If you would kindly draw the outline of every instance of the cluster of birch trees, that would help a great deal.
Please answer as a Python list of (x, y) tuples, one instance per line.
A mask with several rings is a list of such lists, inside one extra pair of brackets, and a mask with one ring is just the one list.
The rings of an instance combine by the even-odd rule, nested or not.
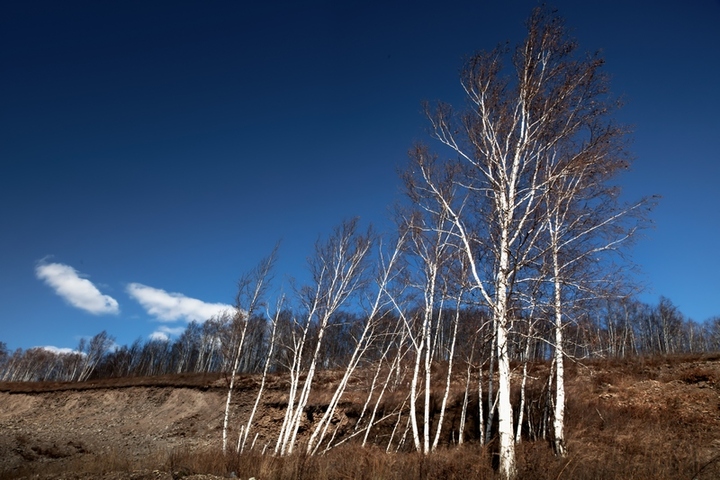
[[(234, 312), (191, 326), (175, 342), (155, 341), (118, 348), (98, 360), (91, 353), (75, 355), (78, 366), (58, 367), (73, 380), (87, 378), (80, 371), (91, 364), (99, 376), (148, 375), (172, 372), (228, 372), (228, 392), (223, 427), (223, 449), (243, 450), (256, 447), (255, 416), (271, 372), (288, 376), (287, 406), (275, 437), (260, 439), (265, 451), (287, 456), (300, 448), (313, 455), (352, 439), (367, 444), (376, 425), (393, 425), (383, 440), (387, 449), (411, 448), (428, 455), (450, 439), (462, 444), (471, 397), (479, 398), (474, 437), (485, 443), (497, 437), (500, 472), (505, 479), (515, 476), (515, 446), (522, 438), (528, 361), (551, 363), (552, 409), (547, 434), (557, 455), (566, 455), (564, 428), (564, 364), (567, 357), (620, 356), (716, 348), (702, 328), (696, 328), (686, 344), (679, 344), (677, 334), (689, 325), (665, 298), (656, 311), (645, 310), (624, 290), (621, 252), (643, 225), (651, 200), (624, 203), (612, 181), (630, 165), (625, 147), (626, 131), (611, 119), (615, 108), (600, 56), (580, 54), (557, 15), (540, 7), (528, 18), (526, 39), (513, 50), (503, 47), (471, 56), (461, 73), (461, 83), (468, 104), (458, 111), (443, 103), (425, 106), (438, 153), (426, 145), (413, 146), (403, 179), (408, 201), (397, 210), (397, 233), (384, 236), (361, 229), (357, 220), (346, 221), (317, 246), (309, 262), (311, 281), (289, 294), (270, 298), (275, 252), (240, 281)], [(243, 372), (258, 372), (261, 378), (251, 413), (238, 424), (232, 413), (236, 376)], [(367, 395), (352, 427), (339, 423), (339, 408), (349, 389), (361, 380)], [(322, 370), (337, 372), (328, 401), (319, 411), (309, 411), (309, 402)], [(450, 402), (460, 402), (462, 415), (456, 433), (449, 432), (445, 416)], [(451, 384), (460, 377), (465, 387), (458, 398)], [(6, 354), (5, 371), (13, 371), (12, 359)], [(395, 399), (395, 409), (387, 409), (388, 397)]]
[(0, 381), (26, 382), (31, 381), (62, 381), (67, 382), (88, 380), (91, 376), (97, 375), (96, 369), (105, 361), (114, 340), (107, 332), (103, 331), (88, 340), (82, 339), (75, 350), (65, 351), (52, 350), (41, 347), (37, 347), (26, 350), (18, 349), (11, 355), (4, 343), (0, 341)]
[[(408, 427), (416, 450), (428, 454), (438, 447), (456, 359), (457, 338), (462, 310), (470, 306), (483, 310), (491, 335), (476, 340), (488, 346), (488, 423), (496, 419), (500, 473), (505, 479), (515, 477), (515, 443), (520, 440), (511, 396), (513, 352), (528, 356), (540, 323), (551, 333), (542, 339), (550, 344), (553, 382), (552, 443), (556, 454), (565, 456), (564, 416), (565, 402), (564, 375), (566, 325), (585, 304), (617, 290), (618, 271), (611, 268), (612, 254), (629, 241), (642, 222), (648, 201), (624, 204), (612, 182), (628, 165), (624, 130), (610, 118), (615, 108), (598, 55), (583, 56), (567, 36), (561, 19), (539, 7), (528, 20), (528, 38), (513, 51), (502, 48), (472, 56), (460, 77), (469, 104), (458, 113), (445, 103), (426, 107), (434, 138), (452, 154), (445, 160), (425, 145), (415, 146), (404, 179), (410, 203), (398, 213), (398, 239), (377, 253), (373, 274), (366, 275), (371, 246), (369, 235), (356, 233), (354, 223), (345, 224), (318, 250), (311, 266), (314, 282), (301, 292), (304, 316), (293, 319), (293, 343), (286, 345), (290, 383), (286, 413), (274, 450), (281, 455), (293, 452), (332, 315), (349, 302), (365, 308), (363, 322), (355, 332), (352, 353), (322, 418), (312, 423), (304, 446), (309, 454), (330, 446), (335, 436), (331, 426), (335, 408), (356, 368), (370, 352), (385, 352), (378, 362), (378, 375), (383, 376), (382, 360), (391, 362), (381, 389), (389, 387), (395, 365), (409, 364), (404, 381), (408, 407)], [(398, 319), (395, 329), (382, 328), (387, 313)], [(439, 383), (434, 372), (442, 359), (445, 376)], [(471, 367), (474, 347), (466, 363)]]
[[(90, 343), (103, 347), (99, 339), (113, 339), (105, 331), (71, 351), (61, 351), (39, 347), (9, 351), (4, 343), (0, 341), (0, 381), (80, 381), (88, 379), (136, 377), (176, 374), (229, 372), (231, 360), (227, 354), (231, 349), (233, 316), (226, 313), (202, 323), (193, 322), (174, 340), (138, 340), (128, 346), (105, 342), (105, 350), (97, 348), (95, 356), (87, 357)], [(720, 351), (720, 316), (697, 322), (684, 316), (669, 298), (663, 297), (654, 305), (641, 302), (631, 297), (613, 298), (605, 297), (589, 303), (564, 325), (566, 355), (578, 360), (625, 358), (644, 356), (711, 353)], [(334, 315), (320, 354), (321, 370), (337, 370), (346, 366), (352, 352), (352, 334), (363, 321), (357, 312), (342, 310)], [(487, 358), (488, 345), (480, 342), (490, 338), (486, 313), (467, 304), (459, 313), (454, 359), (464, 362), (471, 354), (477, 358)], [(518, 361), (543, 362), (551, 356), (551, 329), (546, 321), (533, 323), (533, 337), (525, 337), (528, 324), (523, 317), (513, 325), (511, 360)], [(271, 335), (266, 320), (260, 315), (248, 321), (245, 344), (237, 370), (238, 374), (257, 374), (263, 371)], [(441, 363), (449, 360), (449, 343), (454, 325), (449, 315), (441, 315), (437, 327), (436, 354)], [(269, 372), (283, 372), (278, 348), (274, 346), (275, 353), (270, 361)], [(281, 325), (287, 325), (294, 314), (287, 308), (279, 313)], [(285, 344), (290, 330), (276, 333), (277, 344)], [(393, 319), (389, 313), (385, 322), (399, 322), (401, 317)]]
[(493, 325), (493, 354), (497, 364), (497, 406), (500, 470), (503, 477), (510, 478), (515, 474), (514, 446), (516, 439), (511, 398), (510, 334), (519, 315), (529, 319), (526, 335), (533, 336), (533, 318), (551, 319), (553, 330), (551, 342), (555, 386), (553, 444), (557, 455), (565, 455), (564, 428), (564, 325), (582, 303), (598, 297), (617, 277), (602, 259), (632, 238), (648, 202), (644, 201), (628, 205), (620, 203), (617, 189), (609, 184), (628, 165), (623, 147), (625, 131), (610, 119), (614, 106), (601, 68), (604, 62), (596, 55), (582, 56), (567, 37), (562, 20), (542, 9), (535, 10), (528, 21), (528, 37), (512, 53), (502, 48), (472, 56), (462, 72), (462, 84), (469, 104), (460, 114), (444, 103), (427, 109), (434, 137), (454, 154), (449, 160), (441, 160), (425, 146), (416, 147), (407, 181), (415, 205), (419, 207), (418, 229), (437, 239), (437, 244), (459, 254), (468, 290), (488, 308)]

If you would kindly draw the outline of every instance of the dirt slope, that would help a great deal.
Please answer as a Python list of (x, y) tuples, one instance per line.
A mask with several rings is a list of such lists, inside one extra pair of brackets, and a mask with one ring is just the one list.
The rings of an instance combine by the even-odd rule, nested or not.
[(217, 442), (222, 422), (223, 392), (218, 389), (204, 391), (188, 388), (127, 387), (127, 388), (36, 393), (0, 393), (0, 471), (14, 470), (28, 463), (61, 463), (76, 460), (78, 456), (91, 455), (103, 456), (108, 464), (123, 459), (134, 461), (160, 450), (171, 450), (180, 445), (195, 447)]
[[(104, 465), (99, 471), (150, 469), (165, 464), (172, 452), (180, 450), (201, 450), (208, 447), (219, 448), (222, 444), (222, 426), (227, 393), (226, 380), (218, 375), (184, 375), (149, 378), (105, 380), (81, 383), (0, 383), (0, 478), (17, 478), (28, 472), (73, 470), (74, 465), (85, 467), (90, 461)], [(281, 424), (286, 403), (286, 385), (282, 378), (270, 376), (254, 423), (253, 432), (257, 434), (258, 449), (268, 443)], [(229, 444), (234, 448), (240, 425), (246, 421), (256, 397), (259, 377), (243, 376), (237, 380), (233, 396)], [(314, 397), (322, 396), (326, 389), (317, 387)]]
[[(158, 378), (109, 380), (74, 384), (0, 384), (0, 478), (19, 478), (31, 472), (47, 472), (46, 478), (74, 478), (133, 479), (171, 478), (170, 474), (153, 469), (165, 467), (171, 453), (180, 449), (198, 450), (220, 446), (226, 392), (224, 378), (179, 376)], [(720, 359), (696, 358), (617, 364), (574, 365), (568, 370), (568, 435), (571, 449), (600, 463), (604, 462), (631, 461), (658, 463), (667, 460), (670, 469), (674, 462), (695, 462), (687, 468), (693, 471), (715, 472), (720, 476)], [(254, 431), (259, 434), (258, 445), (270, 442), (282, 420), (286, 389), (282, 377), (273, 377), (260, 407)], [(247, 416), (254, 401), (258, 378), (243, 377), (234, 396), (234, 427)], [(323, 374), (309, 407), (321, 408), (322, 398), (329, 398), (333, 375)], [(62, 476), (51, 472), (72, 471), (77, 464), (87, 470), (88, 461), (97, 463), (96, 474), (91, 476)], [(534, 370), (541, 386), (545, 367), (539, 366)], [(668, 459), (663, 451), (672, 451), (678, 458)], [(233, 429), (230, 439), (237, 439), (237, 429)], [(111, 473), (138, 471), (136, 475)], [(343, 412), (341, 422), (349, 421)], [(356, 390), (362, 394), (362, 384)]]

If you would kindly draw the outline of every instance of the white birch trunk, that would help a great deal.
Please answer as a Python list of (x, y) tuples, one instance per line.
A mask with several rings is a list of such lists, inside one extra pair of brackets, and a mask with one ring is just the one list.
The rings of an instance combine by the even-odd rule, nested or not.
[[(479, 366), (478, 375), (478, 422), (479, 428), (480, 444), (483, 445), (485, 444), (485, 425), (484, 416), (483, 397), (482, 384), (483, 380), (482, 369), (482, 362)], [(490, 400), (488, 397), (488, 401)]]
[(445, 390), (443, 396), (439, 417), (436, 428), (436, 432), (432, 446), (432, 451), (436, 450), (439, 442), (447, 404), (449, 396), (452, 376), (454, 354), (457, 337), (458, 326), (459, 322), (461, 300), (463, 293), (462, 289), (461, 289), (456, 300), (456, 310), (454, 320), (453, 330), (448, 360), (448, 370), (446, 379)]
[(227, 450), (227, 442), (229, 421), (231, 400), (235, 382), (236, 373), (240, 360), (248, 322), (245, 320), (237, 348), (234, 352), (234, 358), (233, 363), (225, 406), (222, 437), (222, 450), (225, 454)]
[(294, 413), (295, 406), (295, 397), (299, 383), (302, 353), (308, 328), (306, 324), (303, 330), (303, 334), (302, 339), (297, 339), (293, 334), (293, 358), (289, 369), (290, 383), (290, 388), (288, 394), (288, 403), (286, 407), (283, 422), (279, 432), (274, 452), (275, 455), (285, 455), (285, 451), (287, 444), (287, 439), (290, 426)]
[[(509, 203), (501, 196), (502, 211), (505, 216), (500, 234), (500, 258), (497, 272), (496, 289), (496, 297), (494, 313), (496, 321), (496, 326), (498, 374), (498, 423), (500, 474), (503, 479), (510, 479), (515, 478), (516, 474), (513, 414), (510, 392), (511, 382), (511, 374), (509, 362), (508, 335), (508, 283), (510, 275), (509, 240), (509, 225), (512, 220), (513, 212), (506, 207), (515, 203), (514, 184), (510, 183)], [(512, 170), (516, 170), (515, 164)]]
[(522, 439), (522, 427), (524, 418), (524, 414), (526, 394), (526, 388), (528, 372), (528, 361), (530, 353), (530, 345), (533, 334), (532, 314), (535, 308), (532, 308), (530, 316), (525, 348), (523, 355), (523, 369), (521, 387), (521, 394), (516, 431), (516, 437), (515, 439), (516, 443), (520, 443)]
[(526, 391), (527, 371), (527, 360), (523, 360), (523, 369), (521, 387), (520, 403), (518, 411), (518, 419), (516, 429), (515, 442), (520, 444), (522, 437), (522, 427), (524, 418), (525, 398)]
[(423, 427), (423, 448), (422, 452), (426, 454), (430, 453), (430, 418), (431, 386), (431, 374), (432, 354), (431, 336), (432, 308), (429, 314), (429, 320), (427, 323), (425, 343), (425, 352), (424, 369), (425, 373), (424, 404)]
[[(493, 321), (493, 334), (491, 346), (490, 358), (488, 372), (488, 384), (487, 403), (488, 407), (487, 420), (486, 424), (483, 417), (483, 420), (484, 429), (481, 436), (483, 440), (483, 444), (491, 439), (493, 425), (495, 413), (496, 397), (494, 390), (494, 384), (495, 367), (497, 355), (497, 336), (496, 332), (497, 326), (497, 322)], [(482, 366), (481, 364), (480, 369), (481, 378), (480, 382), (482, 382)]]
[[(357, 222), (353, 220), (341, 225), (327, 243), (316, 247), (316, 256), (311, 263), (314, 285), (310, 296), (305, 299), (308, 311), (304, 327), (303, 338), (295, 350), (301, 352), (304, 347), (308, 330), (313, 319), (317, 319), (318, 329), (316, 343), (299, 397), (295, 399), (301, 371), (302, 355), (295, 354), (295, 377), (292, 385), (288, 408), (276, 449), (282, 455), (293, 454), (303, 415), (309, 399), (324, 337), (332, 316), (357, 288), (363, 271), (364, 260), (371, 244), (369, 235), (363, 236), (356, 233)], [(294, 399), (295, 405), (290, 407)]]
[(555, 394), (554, 419), (553, 423), (554, 437), (553, 444), (556, 455), (563, 457), (567, 455), (564, 436), (564, 420), (565, 400), (564, 377), (564, 365), (562, 325), (562, 305), (560, 276), (557, 249), (555, 248), (553, 252), (554, 274), (554, 299), (555, 321), (555, 353), (554, 357), (555, 365)]
[(497, 405), (498, 415), (499, 451), (500, 461), (500, 473), (502, 478), (507, 479), (512, 479), (516, 475), (515, 452), (513, 420), (513, 410), (510, 395), (510, 370), (507, 340), (508, 334), (506, 325), (502, 324), (498, 326), (498, 407)]
[[(307, 453), (315, 454), (326, 434), (338, 404), (347, 387), (349, 380), (371, 344), (375, 340), (374, 335), (376, 325), (386, 292), (404, 241), (402, 235), (398, 240), (397, 244), (390, 256), (389, 262), (383, 265), (380, 276), (377, 281), (377, 292), (371, 308), (367, 316), (367, 320), (343, 375), (326, 410), (311, 435), (307, 447)], [(371, 390), (370, 397), (375, 383), (376, 373)], [(387, 385), (386, 380), (383, 391)], [(382, 358), (380, 363), (382, 365)]]
[(410, 406), (409, 419), (412, 429), (413, 438), (416, 450), (417, 452), (422, 452), (422, 446), (420, 438), (420, 432), (418, 426), (416, 408), (418, 392), (418, 382), (420, 371), (421, 359), (424, 343), (425, 336), (423, 331), (421, 343), (416, 348), (413, 374), (410, 387)]
[[(365, 447), (372, 427), (375, 423), (375, 418), (381, 402), (387, 389), (390, 385), (392, 377), (396, 370), (400, 367), (404, 354), (401, 348), (399, 348), (389, 368), (388, 373), (381, 390), (376, 401), (365, 431), (362, 446)], [(399, 343), (397, 344), (402, 345), (408, 333), (402, 329), (401, 337)], [(389, 350), (393, 343), (392, 339), (388, 344), (387, 348), (383, 354), (381, 361), (385, 358)], [(398, 422), (404, 408), (407, 398), (400, 407)], [(394, 430), (388, 445), (389, 450), (394, 434)], [(397, 330), (393, 334), (394, 336), (398, 335)]]
[(275, 316), (272, 322), (272, 326), (270, 343), (265, 361), (261, 382), (256, 399), (244, 429), (244, 435), (241, 433), (242, 443), (239, 445), (238, 452), (243, 453), (245, 446), (258, 406), (263, 394), (267, 376), (274, 348), (276, 336), (278, 317), (280, 313), (281, 300), (277, 307)]
[(468, 362), (467, 374), (464, 395), (459, 426), (458, 437), (458, 445), (462, 445), (464, 441), (464, 433), (466, 421), (468, 402), (469, 404), (469, 394), (471, 374), (472, 365)]
[[(389, 370), (388, 375), (377, 398), (375, 402), (374, 407), (367, 425), (363, 439), (362, 446), (365, 447), (372, 427), (374, 423), (380, 403), (383, 397), (390, 382), (391, 375), (392, 375), (395, 362), (400, 360), (400, 355), (397, 355), (394, 360), (392, 365)], [(399, 414), (401, 415), (402, 411), (402, 406)]]

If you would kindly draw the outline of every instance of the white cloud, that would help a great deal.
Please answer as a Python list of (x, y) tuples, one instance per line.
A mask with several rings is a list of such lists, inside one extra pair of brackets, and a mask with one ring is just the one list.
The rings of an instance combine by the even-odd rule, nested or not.
[(71, 305), (95, 315), (108, 314), (119, 314), (118, 302), (110, 296), (102, 294), (92, 282), (85, 278), (81, 278), (80, 274), (72, 267), (58, 263), (41, 263), (36, 268), (36, 275), (38, 279), (42, 280)]
[(150, 340), (155, 341), (159, 341), (164, 342), (169, 340), (169, 335), (163, 332), (157, 331), (155, 331), (149, 335)]
[(63, 347), (62, 348), (53, 346), (42, 346), (40, 347), (36, 347), (59, 355), (66, 354), (77, 354), (86, 355), (82, 352), (78, 352), (77, 350), (71, 348)]
[(173, 293), (136, 283), (132, 283), (127, 286), (127, 291), (130, 296), (140, 303), (147, 313), (162, 321), (170, 322), (180, 320), (202, 322), (214, 316), (235, 309), (231, 305), (219, 303), (207, 303), (195, 298), (191, 298), (179, 293)]
[(174, 327), (160, 326), (157, 330), (149, 335), (150, 340), (168, 341), (171, 336), (175, 336), (179, 335), (185, 331), (185, 327)]

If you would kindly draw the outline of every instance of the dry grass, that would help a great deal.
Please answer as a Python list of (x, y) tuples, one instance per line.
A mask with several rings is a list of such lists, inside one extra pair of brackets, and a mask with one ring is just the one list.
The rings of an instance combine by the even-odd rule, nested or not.
[[(699, 479), (720, 478), (720, 396), (718, 389), (720, 366), (718, 359), (705, 356), (643, 359), (568, 365), (566, 425), (569, 454), (567, 458), (556, 458), (546, 441), (523, 441), (517, 448), (519, 478), (526, 479)], [(387, 454), (381, 446), (363, 448), (350, 442), (317, 457), (298, 454), (280, 458), (251, 451), (242, 455), (224, 455), (216, 449), (198, 449), (182, 448), (171, 451), (150, 452), (141, 458), (130, 457), (120, 450), (64, 457), (64, 446), (48, 445), (42, 453), (47, 457), (57, 457), (57, 462), (0, 476), (0, 480), (42, 473), (49, 478), (58, 478), (65, 472), (72, 472), (75, 478), (97, 478), (109, 472), (126, 472), (116, 478), (141, 478), (129, 472), (160, 471), (177, 478), (201, 474), (229, 477), (233, 474), (242, 479), (253, 477), (259, 480), (310, 479), (495, 479), (495, 442), (482, 447), (473, 441), (460, 447), (453, 446), (450, 434), (447, 445), (429, 457), (409, 452)], [(530, 368), (535, 379), (528, 386), (530, 397), (539, 397), (546, 385), (547, 365), (539, 364)], [(356, 411), (362, 396), (349, 395), (342, 407), (347, 412)], [(461, 401), (460, 390), (451, 401), (447, 421), (450, 426)], [(387, 410), (395, 409), (403, 399), (389, 394), (382, 402)], [(328, 392), (321, 388), (313, 403), (321, 404)], [(30, 444), (24, 437), (17, 437), (17, 445)], [(205, 379), (192, 379), (202, 385), (209, 381)], [(190, 379), (176, 380), (186, 386)], [(478, 409), (475, 402), (470, 411)]]
[(24, 468), (10, 472), (0, 472), (0, 480), (7, 480), (21, 478), (40, 478), (44, 479), (67, 478), (79, 479), (84, 478), (95, 478), (112, 473), (130, 474), (132, 472), (147, 470), (155, 470), (158, 466), (167, 464), (167, 454), (160, 452), (154, 452), (150, 453), (139, 461), (131, 459), (127, 452), (115, 449), (111, 449), (98, 454), (78, 456), (60, 462), (46, 463), (40, 465), (28, 463)]
[[(112, 452), (93, 462), (72, 463), (63, 468), (42, 471), (42, 478), (58, 478), (65, 472), (72, 472), (74, 478), (95, 478), (110, 472), (125, 472), (125, 476), (113, 478), (136, 478), (137, 472), (167, 472), (174, 478), (208, 475), (246, 479), (253, 477), (259, 480), (296, 480), (385, 479), (389, 480), (424, 479), (497, 479), (490, 448), (473, 445), (441, 450), (429, 456), (412, 453), (387, 454), (382, 450), (349, 445), (338, 448), (322, 456), (293, 455), (286, 457), (276, 457), (254, 453), (224, 456), (220, 451), (200, 451), (180, 450), (146, 459), (142, 465), (129, 465), (123, 457)], [(620, 442), (612, 448), (595, 444), (585, 445), (574, 440), (570, 442), (571, 453), (565, 460), (554, 457), (545, 442), (526, 442), (519, 445), (517, 450), (519, 479), (549, 479), (599, 480), (610, 479), (716, 479), (720, 473), (720, 460), (716, 457), (705, 462), (693, 461), (684, 450), (687, 445), (643, 438), (635, 448), (628, 448), (629, 442)], [(28, 477), (37, 472), (24, 471)]]
[(211, 474), (221, 476), (253, 477), (265, 480), (290, 480), (389, 479), (474, 479), (495, 478), (486, 449), (471, 445), (463, 448), (444, 449), (431, 456), (425, 456), (413, 453), (407, 454), (388, 454), (376, 447), (362, 448), (356, 445), (346, 445), (333, 450), (324, 455), (312, 456), (297, 454), (285, 457), (276, 457), (254, 453), (224, 456), (218, 450), (196, 451), (181, 450), (172, 453), (163, 468), (176, 476), (188, 476), (196, 474)]
[[(17, 478), (42, 473), (42, 478), (58, 478), (64, 473), (72, 472), (74, 478), (95, 478), (110, 472), (125, 472), (126, 476), (113, 478), (132, 478), (132, 472), (153, 471), (169, 472), (175, 479), (199, 474), (268, 480), (407, 479), (496, 479), (491, 448), (468, 445), (458, 448), (444, 449), (429, 456), (412, 453), (388, 454), (374, 447), (366, 448), (350, 445), (338, 448), (322, 456), (293, 455), (286, 457), (276, 457), (254, 453), (225, 456), (217, 450), (198, 451), (180, 450), (165, 454), (157, 453), (143, 460), (142, 464), (131, 464), (120, 452), (110, 452), (92, 460), (86, 459), (39, 471), (28, 469), (11, 477), (0, 475), (2, 479)], [(555, 458), (545, 442), (526, 442), (519, 445), (517, 450), (519, 479), (573, 479), (577, 480), (624, 479), (705, 479), (720, 478), (720, 461), (717, 456), (701, 462), (689, 449), (690, 445), (668, 437), (669, 432), (658, 430), (629, 441), (621, 437), (609, 443), (609, 436), (600, 437), (597, 443), (588, 443), (574, 439), (569, 442), (571, 453), (567, 459)]]

